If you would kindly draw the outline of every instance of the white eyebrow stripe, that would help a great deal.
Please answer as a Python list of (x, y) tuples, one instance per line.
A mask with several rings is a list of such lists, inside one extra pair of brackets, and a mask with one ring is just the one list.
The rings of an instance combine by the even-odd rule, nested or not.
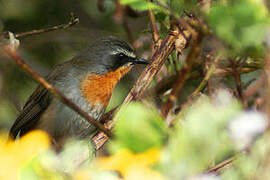
[(113, 52), (114, 55), (120, 53), (122, 53), (129, 57), (135, 58), (136, 56), (133, 52), (127, 51), (123, 49), (119, 50), (117, 50)]

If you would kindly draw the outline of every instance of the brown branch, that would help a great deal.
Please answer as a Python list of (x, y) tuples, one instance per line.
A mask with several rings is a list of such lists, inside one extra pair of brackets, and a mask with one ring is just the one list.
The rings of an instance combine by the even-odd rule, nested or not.
[[(158, 83), (153, 87), (147, 91), (146, 90), (145, 95), (149, 94), (155, 96), (156, 96), (165, 92), (170, 89), (175, 82), (177, 78), (177, 75), (173, 75), (164, 79)], [(212, 74), (212, 76), (225, 77), (231, 76), (233, 75), (232, 70), (231, 68), (225, 68), (223, 69), (216, 69)], [(240, 72), (238, 73), (242, 74), (245, 74), (251, 72), (256, 71), (261, 68), (251, 68), (245, 67), (247, 68), (242, 68)], [(189, 80), (196, 79), (201, 77), (201, 73), (197, 72), (196, 73), (192, 73), (188, 79)]]
[[(150, 8), (148, 11), (150, 20), (150, 25), (152, 33), (152, 37), (154, 44), (154, 48), (158, 48), (160, 45), (161, 41), (158, 29), (156, 23), (155, 17), (153, 12)], [(149, 2), (151, 2), (151, 0), (146, 0)]]
[(134, 40), (132, 33), (128, 24), (128, 21), (126, 17), (127, 17), (127, 10), (126, 12), (127, 6), (121, 4), (120, 0), (116, 0), (114, 1), (115, 3), (115, 12), (113, 16), (113, 19), (118, 23), (122, 24), (123, 28), (126, 33), (128, 41), (132, 44)]
[(178, 95), (180, 92), (186, 81), (190, 75), (190, 72), (192, 68), (194, 62), (199, 55), (200, 51), (200, 43), (202, 39), (201, 35), (198, 34), (193, 40), (192, 46), (185, 63), (184, 64), (182, 68), (179, 72), (177, 76), (178, 76), (177, 80), (176, 80), (168, 99), (166, 103), (164, 104), (163, 105), (161, 109), (161, 114), (164, 116), (162, 117), (167, 117), (167, 116), (169, 112), (176, 100)]
[(131, 31), (129, 26), (128, 23), (127, 19), (125, 18), (124, 17), (123, 22), (122, 24), (125, 31), (127, 35), (128, 41), (132, 44), (134, 41), (133, 34), (132, 36), (132, 31)]
[(230, 158), (220, 163), (214, 167), (208, 170), (206, 173), (216, 173), (222, 169), (222, 168), (226, 167), (231, 164), (232, 164), (232, 163), (236, 158), (237, 157), (233, 157), (231, 158)]
[(115, 2), (115, 10), (116, 10), (113, 16), (113, 18), (117, 23), (121, 23), (123, 20), (124, 17), (125, 19), (125, 12), (126, 6), (122, 5), (120, 2), (120, 0), (114, 0)]
[[(211, 66), (207, 72), (205, 76), (199, 85), (195, 90), (188, 98), (184, 104), (182, 105), (181, 109), (183, 109), (187, 106), (190, 105), (190, 104), (192, 101), (198, 94), (206, 85), (210, 78), (213, 74), (215, 70), (217, 62), (219, 61), (220, 57), (219, 55), (217, 56), (216, 57), (211, 65)], [(173, 119), (169, 122), (169, 126), (173, 126), (175, 124), (173, 124), (175, 120), (179, 118), (182, 114), (183, 111), (180, 111), (177, 116), (178, 117)]]
[(143, 93), (149, 85), (164, 63), (167, 58), (170, 54), (174, 48), (174, 43), (176, 39), (177, 36), (181, 36), (184, 41), (184, 37), (179, 34), (179, 30), (176, 26), (175, 28), (171, 30), (168, 36), (162, 41), (161, 45), (155, 52), (150, 63), (141, 74), (137, 81), (127, 96), (124, 101), (124, 103), (129, 103), (130, 101), (138, 99)]
[[(14, 34), (15, 39), (16, 38), (20, 38), (28, 36), (35, 35), (43, 33), (52, 31), (61, 29), (65, 29), (70, 27), (78, 23), (79, 23), (79, 18), (75, 17), (76, 16), (72, 13), (71, 12), (71, 17), (69, 22), (67, 24), (63, 24), (55, 26), (48, 28), (38, 30), (34, 30), (26, 32), (18, 33)], [(9, 36), (7, 32), (3, 33), (5, 34), (0, 35), (0, 38), (4, 36), (5, 38), (9, 38)]]
[[(210, 53), (206, 55), (205, 60), (205, 70), (208, 71), (210, 67), (208, 66), (211, 66), (213, 55), (210, 54), (212, 54), (210, 51)], [(211, 98), (213, 93), (212, 90), (212, 83), (210, 77), (209, 80), (207, 82), (207, 89), (209, 97)], [(215, 68), (216, 70), (216, 65)]]
[(244, 94), (244, 97), (247, 98), (251, 97), (254, 93), (258, 91), (258, 89), (262, 87), (265, 81), (265, 75), (263, 75), (260, 77), (245, 90), (243, 94)]
[[(103, 147), (103, 146), (109, 138), (105, 133), (101, 132), (97, 133), (92, 139), (92, 141), (93, 141), (95, 145), (95, 149), (98, 150)], [(109, 121), (108, 121), (103, 125), (108, 129), (112, 129), (113, 123), (113, 121), (111, 120)]]
[[(227, 77), (228, 76), (232, 76), (233, 74), (233, 73), (231, 68), (224, 68), (220, 69), (216, 69), (214, 73), (212, 74), (215, 76), (223, 76)], [(240, 74), (243, 74), (255, 71), (261, 69), (258, 67), (244, 67), (242, 68), (241, 69)]]
[[(238, 97), (241, 101), (244, 106), (245, 106), (245, 101), (243, 93), (241, 80), (240, 76), (239, 69), (237, 66), (237, 63), (235, 61), (237, 60), (232, 60), (234, 59), (230, 60), (231, 62), (233, 73), (233, 75), (236, 87)], [(241, 70), (241, 67), (240, 68)]]
[(50, 84), (36, 72), (28, 65), (24, 62), (24, 60), (20, 58), (16, 52), (11, 50), (12, 49), (8, 46), (3, 46), (2, 49), (10, 56), (15, 60), (15, 62), (27, 72), (39, 83), (45, 87), (50, 92), (56, 96), (62, 102), (69, 107), (75, 111), (83, 117), (91, 124), (95, 126), (95, 127), (109, 136), (112, 136), (111, 132), (108, 130), (101, 124), (97, 121), (95, 121), (92, 117), (88, 115), (88, 113), (79, 108), (77, 105), (67, 98)]
[[(112, 129), (113, 123), (112, 119), (113, 119), (114, 114), (119, 107), (120, 106), (118, 106), (114, 108), (108, 112), (104, 114), (101, 118), (100, 123), (103, 123), (105, 127), (105, 128), (110, 129)], [(93, 141), (95, 145), (95, 149), (98, 150), (102, 147), (109, 138), (106, 134), (102, 132), (98, 132), (92, 139), (92, 141)]]
[(197, 88), (196, 89), (191, 95), (191, 97), (195, 97), (206, 85), (211, 76), (215, 70), (216, 66), (216, 64), (219, 60), (220, 58), (221, 57), (217, 56), (214, 61), (211, 65), (204, 78)]
[[(174, 122), (178, 119), (182, 119), (181, 118), (184, 112), (183, 108), (184, 109), (188, 106), (189, 106), (193, 99), (193, 98), (194, 97), (190, 96), (187, 101), (183, 104), (181, 105), (181, 109), (182, 109), (176, 116), (173, 120), (171, 120), (169, 125), (172, 126), (174, 126)], [(232, 70), (229, 68), (225, 68), (227, 69), (217, 69), (213, 74), (213, 76), (233, 76)], [(247, 73), (258, 70), (259, 69), (253, 68), (242, 68), (241, 74)]]

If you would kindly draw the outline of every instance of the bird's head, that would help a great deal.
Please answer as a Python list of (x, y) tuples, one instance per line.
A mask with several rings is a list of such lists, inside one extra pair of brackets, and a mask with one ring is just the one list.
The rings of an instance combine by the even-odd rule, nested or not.
[(115, 37), (106, 37), (108, 38), (103, 38), (98, 40), (91, 45), (86, 49), (85, 49), (81, 55), (86, 57), (82, 59), (88, 59), (90, 66), (95, 66), (98, 74), (105, 74), (109, 72), (115, 71), (120, 68), (129, 68), (136, 64), (148, 64), (147, 60), (143, 59), (144, 58), (137, 57), (134, 51), (129, 44)]
[(87, 100), (91, 104), (98, 104), (102, 107), (106, 107), (109, 101), (113, 90), (118, 81), (130, 70), (133, 65), (138, 64), (149, 64), (146, 60), (136, 56), (133, 49), (125, 42), (114, 37), (100, 39), (94, 43), (90, 46), (75, 59), (78, 59), (80, 66), (86, 67), (90, 68), (87, 71), (87, 75), (83, 77), (83, 80), (81, 84), (81, 90), (83, 95)]

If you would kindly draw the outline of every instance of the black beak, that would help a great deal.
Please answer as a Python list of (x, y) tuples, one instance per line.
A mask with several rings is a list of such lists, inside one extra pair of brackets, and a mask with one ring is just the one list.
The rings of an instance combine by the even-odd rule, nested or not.
[(137, 57), (133, 59), (132, 62), (134, 64), (149, 64), (149, 62), (145, 59)]

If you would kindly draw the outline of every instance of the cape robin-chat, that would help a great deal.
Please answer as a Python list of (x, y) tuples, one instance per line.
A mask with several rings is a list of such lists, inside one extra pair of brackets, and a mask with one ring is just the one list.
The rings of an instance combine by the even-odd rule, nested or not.
[[(114, 37), (100, 39), (79, 53), (69, 61), (63, 63), (56, 66), (53, 71), (46, 76), (46, 80), (73, 102), (79, 106), (83, 110), (89, 113), (94, 119), (98, 121), (104, 113), (112, 94), (113, 89), (119, 80), (132, 68), (134, 64), (147, 64), (147, 61), (136, 56), (133, 49), (125, 42)], [(43, 86), (39, 85), (27, 101), (21, 113), (16, 120), (10, 131), (10, 136), (14, 137), (23, 135), (29, 131), (35, 129), (40, 129), (46, 131), (50, 136), (54, 142), (62, 144), (66, 139), (71, 137), (78, 138), (85, 138), (90, 136), (95, 132), (95, 127), (67, 106), (61, 102), (44, 88)]]

